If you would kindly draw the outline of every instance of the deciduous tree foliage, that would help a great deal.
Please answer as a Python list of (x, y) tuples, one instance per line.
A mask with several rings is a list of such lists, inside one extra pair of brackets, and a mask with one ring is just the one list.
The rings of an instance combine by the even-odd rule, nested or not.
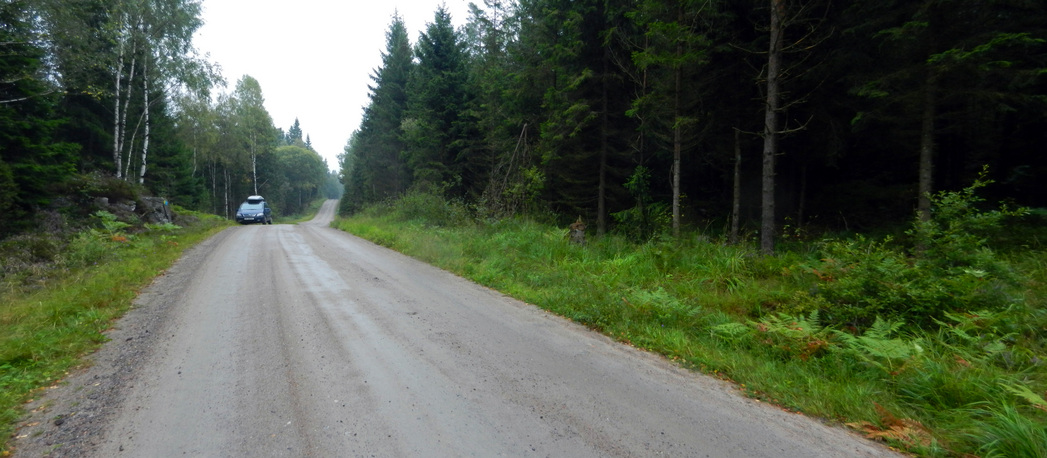
[(314, 151), (303, 146), (293, 145), (277, 147), (273, 156), (273, 170), (280, 171), (271, 178), (267, 198), (273, 205), (277, 205), (283, 212), (292, 213), (297, 213), (303, 210), (308, 203), (321, 196), (321, 192), (327, 178), (327, 167), (322, 158)]

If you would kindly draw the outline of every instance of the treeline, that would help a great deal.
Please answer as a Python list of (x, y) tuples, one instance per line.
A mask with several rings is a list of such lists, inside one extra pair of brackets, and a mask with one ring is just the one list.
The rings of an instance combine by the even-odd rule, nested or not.
[(1041, 154), (1047, 131), (1047, 2), (1002, 0), (888, 0), (872, 2), (834, 2), (826, 0), (515, 0), (485, 0), (483, 8), (473, 5), (465, 27), (455, 29), (446, 10), (440, 8), (412, 46), (402, 19), (395, 16), (387, 32), (382, 65), (374, 72), (370, 103), (340, 162), (346, 191), (341, 210), (349, 214), (368, 204), (416, 190), (465, 201), (483, 217), (525, 213), (555, 216), (564, 225), (580, 215), (598, 232), (616, 230), (643, 239), (657, 232), (679, 232), (681, 226), (721, 229), (732, 237), (759, 231), (764, 252), (773, 252), (775, 236), (785, 223), (795, 228), (811, 224), (837, 229), (868, 229), (930, 213), (930, 193), (969, 186), (986, 164), (996, 183), (987, 197), (1030, 206), (1047, 205), (1047, 155)]
[[(66, 203), (65, 211), (88, 207), (68, 200), (115, 193), (104, 183), (129, 182), (143, 191), (162, 196), (183, 207), (229, 215), (248, 194), (263, 193), (280, 213), (292, 213), (325, 190), (336, 197), (342, 188), (296, 124), (286, 133), (272, 125), (258, 81), (245, 75), (231, 92), (212, 99), (212, 91), (225, 84), (216, 68), (195, 53), (191, 38), (201, 24), (199, 0), (91, 0), (71, 2), (60, 0), (13, 0), (0, 3), (0, 215), (0, 236), (34, 228), (34, 213)], [(77, 179), (101, 174), (110, 180)]]

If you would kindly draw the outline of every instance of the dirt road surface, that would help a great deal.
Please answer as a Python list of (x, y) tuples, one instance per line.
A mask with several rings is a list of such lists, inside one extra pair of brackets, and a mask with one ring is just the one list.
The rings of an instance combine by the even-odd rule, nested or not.
[(173, 457), (526, 456), (578, 457), (633, 456), (788, 457), (891, 456), (892, 452), (849, 432), (745, 398), (725, 382), (684, 371), (661, 358), (623, 345), (545, 312), (425, 264), (328, 227), (336, 205), (329, 200), (314, 221), (298, 225), (244, 226), (231, 228), (195, 248), (143, 293), (135, 307), (110, 335), (112, 341), (94, 357), (94, 364), (36, 402), (36, 412), (15, 442), (17, 456)]

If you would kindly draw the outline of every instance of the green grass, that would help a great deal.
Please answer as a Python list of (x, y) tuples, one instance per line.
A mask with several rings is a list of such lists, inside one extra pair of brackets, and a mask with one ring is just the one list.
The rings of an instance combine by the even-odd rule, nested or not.
[(53, 263), (44, 279), (25, 285), (7, 285), (0, 294), (0, 430), (0, 456), (7, 452), (7, 442), (21, 414), (20, 406), (37, 390), (59, 381), (73, 368), (83, 363), (83, 358), (106, 341), (104, 332), (129, 309), (138, 292), (177, 260), (183, 251), (231, 224), (218, 217), (197, 215), (198, 223), (191, 227), (157, 226), (132, 234), (119, 231), (91, 230), (76, 237)]
[(322, 205), (327, 199), (325, 198), (320, 198), (311, 202), (305, 207), (301, 213), (288, 215), (277, 215), (274, 219), (274, 224), (295, 224), (311, 220), (317, 213)]
[[(731, 246), (701, 236), (634, 244), (614, 235), (591, 240), (585, 247), (567, 243), (566, 230), (520, 219), (486, 223), (428, 224), (393, 205), (335, 221), (335, 226), (445, 269), (588, 326), (621, 341), (665, 355), (677, 363), (736, 383), (746, 394), (788, 409), (842, 423), (920, 456), (1043, 456), (1043, 432), (1047, 426), (1047, 411), (1035, 401), (1047, 396), (1047, 354), (1043, 345), (1047, 332), (1043, 298), (1047, 287), (1047, 252), (1025, 251), (1009, 260), (1026, 277), (1024, 301), (1009, 309), (979, 314), (961, 314), (937, 330), (900, 324), (858, 329), (824, 324), (809, 312), (825, 305), (811, 299), (820, 282), (808, 266), (821, 260), (810, 244), (770, 257), (759, 256), (753, 246)], [(1003, 385), (1025, 388), (1031, 396), (1023, 398)]]

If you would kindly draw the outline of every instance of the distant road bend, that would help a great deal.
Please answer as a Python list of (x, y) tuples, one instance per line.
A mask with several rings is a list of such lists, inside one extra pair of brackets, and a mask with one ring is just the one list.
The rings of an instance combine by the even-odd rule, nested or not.
[(891, 451), (846, 431), (739, 396), (729, 384), (680, 369), (659, 357), (625, 346), (546, 312), (328, 226), (337, 202), (327, 201), (314, 221), (298, 225), (244, 226), (227, 229), (191, 251), (142, 295), (135, 311), (150, 308), (150, 301), (168, 301), (159, 337), (106, 421), (98, 442), (84, 446), (83, 453), (103, 457), (238, 456), (342, 457), (355, 456), (537, 456), (570, 457), (644, 456), (805, 457), (894, 456)]

